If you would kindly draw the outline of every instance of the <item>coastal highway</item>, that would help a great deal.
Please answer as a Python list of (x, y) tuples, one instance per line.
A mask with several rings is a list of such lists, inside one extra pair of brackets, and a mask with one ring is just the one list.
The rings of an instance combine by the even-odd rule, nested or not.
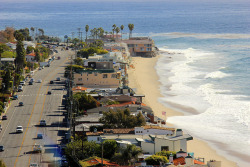
[[(69, 63), (69, 59), (73, 53), (72, 51), (62, 51), (57, 49), (59, 52), (54, 57), (61, 56), (60, 60), (55, 59), (52, 63), (50, 67), (45, 67), (44, 69), (36, 71), (33, 77), (35, 81), (33, 85), (28, 85), (28, 81), (24, 87), (23, 92), (18, 92), (18, 100), (13, 100), (6, 114), (8, 118), (7, 120), (2, 120), (2, 125), (3, 129), (0, 135), (0, 145), (3, 145), (6, 149), (2, 152), (0, 152), (0, 159), (3, 159), (7, 167), (28, 167), (30, 163), (37, 163), (41, 166), (48, 166), (48, 163), (60, 160), (57, 144), (59, 144), (62, 137), (61, 131), (66, 128), (62, 126), (63, 114), (62, 97), (66, 94), (66, 90), (64, 90), (63, 78), (65, 66)], [(36, 143), (42, 145), (42, 153), (33, 153), (33, 147)], [(23, 133), (16, 134), (16, 127), (20, 125), (23, 126)], [(47, 124), (45, 127), (40, 127), (39, 123), (41, 119), (45, 119)], [(39, 133), (43, 134), (43, 139), (37, 139), (37, 134)], [(18, 102), (23, 102), (25, 106), (18, 106)], [(57, 77), (61, 77), (61, 81), (55, 81)], [(49, 84), (50, 80), (54, 80), (54, 84)], [(49, 90), (53, 93), (51, 95), (47, 94)], [(41, 78), (42, 83), (36, 82)]]

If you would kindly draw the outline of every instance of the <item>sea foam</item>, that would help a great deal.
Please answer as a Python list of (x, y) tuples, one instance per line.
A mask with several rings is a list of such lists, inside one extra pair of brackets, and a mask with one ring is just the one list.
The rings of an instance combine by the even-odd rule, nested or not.
[(157, 63), (156, 67), (162, 86), (161, 91), (164, 96), (159, 101), (168, 106), (177, 106), (171, 104), (177, 104), (181, 106), (186, 106), (186, 108), (193, 108), (198, 112), (194, 116), (192, 113), (185, 111), (185, 107), (179, 107), (186, 116), (170, 117), (166, 121), (172, 124), (187, 131), (191, 134), (206, 141), (225, 144), (227, 150), (222, 150), (218, 146), (217, 149), (221, 153), (229, 155), (230, 150), (246, 155), (250, 155), (250, 102), (248, 101), (239, 100), (245, 97), (241, 95), (230, 94), (232, 90), (220, 89), (215, 84), (220, 84), (220, 82), (213, 82), (207, 79), (223, 79), (231, 75), (221, 72), (226, 68), (223, 66), (219, 66), (214, 69), (213, 66), (207, 65), (207, 68), (198, 64), (203, 61), (206, 62), (208, 58), (210, 62), (219, 62), (215, 53), (208, 52), (191, 48), (180, 50), (161, 48), (162, 55)]

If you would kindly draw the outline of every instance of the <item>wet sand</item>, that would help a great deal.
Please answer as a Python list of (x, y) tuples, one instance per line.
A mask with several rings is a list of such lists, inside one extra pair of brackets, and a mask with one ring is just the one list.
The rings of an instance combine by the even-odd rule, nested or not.
[[(161, 118), (165, 118), (162, 114), (164, 110), (166, 113), (166, 118), (171, 116), (179, 116), (183, 115), (182, 113), (165, 106), (160, 102), (159, 98), (163, 97), (160, 91), (160, 85), (159, 78), (156, 72), (155, 66), (159, 56), (151, 58), (133, 57), (132, 62), (134, 68), (129, 68), (128, 72), (129, 78), (129, 87), (136, 88), (136, 93), (145, 95), (143, 102), (153, 109), (155, 115)], [(215, 149), (211, 148), (207, 143), (199, 139), (195, 138), (191, 141), (188, 141), (188, 152), (194, 152), (195, 158), (200, 157), (205, 158), (205, 162), (212, 160), (222, 161), (222, 167), (237, 167), (236, 163), (225, 158), (217, 153)], [(195, 113), (191, 108), (189, 113)], [(184, 108), (185, 110), (189, 110), (188, 108)], [(171, 127), (172, 125), (167, 124)]]

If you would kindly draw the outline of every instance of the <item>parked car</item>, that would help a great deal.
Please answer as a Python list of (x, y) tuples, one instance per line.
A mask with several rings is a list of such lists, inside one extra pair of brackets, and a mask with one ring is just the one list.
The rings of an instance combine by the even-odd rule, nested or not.
[(39, 134), (41, 133), (37, 134), (37, 139), (43, 139), (43, 134)]
[(7, 120), (7, 115), (3, 115), (2, 118), (2, 120)]
[(46, 126), (46, 120), (40, 120), (40, 126)]
[(18, 99), (18, 95), (14, 95), (12, 98), (13, 100), (17, 100)]
[(1, 152), (4, 151), (4, 146), (2, 145), (0, 145), (0, 150)]
[(16, 133), (23, 133), (23, 127), (21, 126), (17, 126), (16, 131)]
[(40, 166), (36, 163), (30, 163), (30, 166), (28, 167), (38, 167)]
[(57, 59), (60, 60), (60, 56), (58, 56)]
[(0, 133), (2, 130), (2, 125), (0, 123)]
[(21, 81), (20, 84), (20, 85), (24, 86), (25, 85), (25, 81)]
[(39, 70), (42, 70), (42, 67), (39, 67)]
[(23, 106), (24, 105), (23, 102), (19, 102), (19, 106)]
[(31, 78), (30, 81), (33, 82), (36, 80), (33, 78)]
[(54, 80), (53, 82), (51, 79), (50, 84), (54, 84)]
[(29, 85), (33, 85), (33, 82), (31, 81), (29, 81)]

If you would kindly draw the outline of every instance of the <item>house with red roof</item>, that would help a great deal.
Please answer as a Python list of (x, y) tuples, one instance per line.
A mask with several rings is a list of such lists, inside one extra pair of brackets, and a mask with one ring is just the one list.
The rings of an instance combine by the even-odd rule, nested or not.
[(119, 166), (119, 165), (113, 162), (111, 162), (107, 160), (103, 159), (103, 161), (101, 158), (97, 157), (92, 157), (85, 160), (81, 161), (80, 160), (80, 164), (85, 167), (86, 167), (103, 166), (101, 165), (111, 167), (115, 166)]

